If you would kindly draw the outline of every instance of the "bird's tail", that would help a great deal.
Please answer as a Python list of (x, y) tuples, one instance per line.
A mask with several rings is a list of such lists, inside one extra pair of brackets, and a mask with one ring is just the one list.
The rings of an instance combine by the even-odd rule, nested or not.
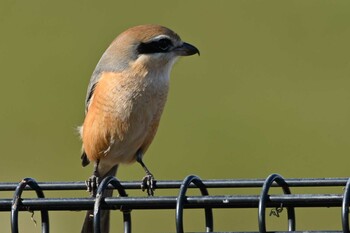
[[(82, 228), (81, 233), (94, 233), (93, 224), (93, 210), (88, 210), (86, 214), (84, 222)], [(100, 217), (100, 221), (101, 233), (108, 233), (109, 231), (110, 210), (102, 210), (101, 213)], [(101, 182), (105, 177), (111, 176), (115, 176), (117, 171), (118, 165), (116, 165), (108, 172), (102, 177), (100, 179)], [(113, 189), (107, 189), (104, 193), (104, 197), (111, 197), (113, 193)]]

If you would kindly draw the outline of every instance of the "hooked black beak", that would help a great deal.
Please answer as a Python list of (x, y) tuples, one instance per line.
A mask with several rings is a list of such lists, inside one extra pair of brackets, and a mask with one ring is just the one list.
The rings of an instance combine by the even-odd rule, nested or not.
[(176, 53), (180, 56), (188, 56), (196, 54), (200, 55), (200, 51), (194, 46), (188, 43), (184, 42), (183, 43), (181, 46), (177, 47), (174, 49)]

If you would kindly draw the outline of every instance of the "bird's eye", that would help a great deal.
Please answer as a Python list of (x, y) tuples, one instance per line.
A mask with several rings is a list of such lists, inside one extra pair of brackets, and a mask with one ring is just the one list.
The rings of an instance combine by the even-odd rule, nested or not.
[(162, 39), (150, 41), (151, 42), (142, 43), (141, 42), (137, 48), (138, 53), (141, 54), (163, 53), (165, 53), (169, 51), (173, 44), (172, 43), (170, 39), (166, 38), (162, 38)]
[(162, 38), (164, 39), (160, 39), (157, 43), (158, 47), (162, 50), (165, 51), (169, 49), (169, 48), (172, 44), (172, 42), (168, 39)]

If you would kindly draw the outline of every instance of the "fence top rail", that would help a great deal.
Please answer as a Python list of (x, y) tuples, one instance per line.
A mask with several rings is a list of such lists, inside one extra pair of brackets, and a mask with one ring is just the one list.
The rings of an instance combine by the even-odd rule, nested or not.
[[(285, 180), (289, 187), (326, 187), (345, 186), (349, 178), (294, 178), (292, 179), (285, 179)], [(204, 185), (208, 188), (259, 188), (263, 186), (265, 179), (212, 179), (210, 180), (203, 180)], [(86, 190), (86, 186), (85, 182), (81, 181), (74, 181), (62, 182), (59, 181), (55, 182), (38, 182), (38, 184), (42, 190)], [(182, 183), (182, 180), (159, 180), (156, 184), (156, 189), (179, 189)], [(140, 189), (140, 181), (122, 181), (120, 182), (124, 189)], [(12, 191), (16, 189), (18, 183), (12, 182), (0, 182), (0, 191)], [(191, 184), (188, 188), (195, 188), (195, 184)], [(31, 189), (28, 185), (25, 189), (29, 190)], [(279, 186), (276, 184), (271, 185), (274, 187)]]
[[(176, 211), (176, 226), (177, 232), (183, 232), (183, 209), (204, 209), (207, 232), (213, 232), (213, 219), (212, 208), (257, 208), (259, 232), (266, 233), (266, 216), (267, 208), (271, 208), (270, 214), (278, 217), (285, 207), (288, 217), (288, 226), (289, 232), (295, 232), (295, 208), (302, 207), (340, 207), (343, 232), (349, 233), (350, 178), (315, 178), (285, 179), (278, 174), (271, 174), (265, 179), (223, 179), (201, 180), (198, 176), (190, 175), (183, 180), (165, 180), (157, 181), (156, 189), (178, 189), (178, 196), (128, 196), (127, 190), (140, 189), (140, 181), (127, 181), (121, 182), (112, 176), (104, 178), (97, 188), (97, 192), (93, 193), (93, 197), (62, 197), (61, 194), (66, 192), (58, 192), (59, 198), (45, 197), (44, 191), (53, 190), (57, 191), (64, 190), (86, 190), (86, 183), (81, 181), (74, 182), (38, 182), (32, 178), (25, 178), (19, 183), (0, 183), (0, 191), (14, 191), (13, 198), (0, 198), (0, 212), (11, 212), (11, 226), (14, 233), (18, 232), (18, 211), (41, 211), (43, 232), (48, 232), (49, 223), (48, 218), (48, 211), (76, 211), (93, 210), (94, 216), (94, 229), (98, 229), (101, 209), (120, 210), (123, 215), (125, 232), (131, 233), (131, 211), (135, 210), (167, 209)], [(315, 189), (310, 193), (304, 195), (304, 190), (299, 194), (291, 191), (290, 187), (337, 187), (330, 189)], [(107, 188), (114, 188), (118, 190), (119, 197), (115, 191), (114, 197), (103, 197)], [(257, 188), (252, 190), (256, 194), (241, 194), (234, 188)], [(22, 197), (23, 191), (34, 189), (37, 197), (31, 198)], [(216, 194), (215, 190), (206, 190), (211, 188), (232, 188), (232, 190), (222, 189), (223, 192), (230, 191), (230, 195)], [(195, 188), (199, 189), (200, 193), (195, 195), (187, 193), (187, 188)], [(278, 194), (269, 194), (269, 188), (279, 186)], [(318, 232), (341, 232), (339, 231), (314, 231)], [(323, 194), (313, 194), (315, 191)], [(300, 231), (304, 233), (313, 231)], [(10, 192), (2, 192), (7, 194)]]
[[(339, 194), (284, 194), (282, 195), (271, 195), (267, 203), (267, 207), (280, 207), (281, 203), (285, 207), (341, 207), (343, 198), (343, 195)], [(207, 207), (214, 208), (257, 208), (259, 204), (259, 195), (223, 195), (219, 196), (187, 196), (184, 206), (186, 208), (203, 208)], [(105, 198), (103, 208), (108, 209), (121, 209), (125, 208), (130, 209), (175, 209), (177, 200), (177, 196), (159, 196), (157, 197), (111, 197)], [(40, 210), (44, 209), (49, 210), (85, 210), (92, 209), (95, 202), (95, 198), (27, 198), (21, 200), (21, 211), (32, 210)], [(0, 199), (0, 211), (11, 211), (12, 199)]]

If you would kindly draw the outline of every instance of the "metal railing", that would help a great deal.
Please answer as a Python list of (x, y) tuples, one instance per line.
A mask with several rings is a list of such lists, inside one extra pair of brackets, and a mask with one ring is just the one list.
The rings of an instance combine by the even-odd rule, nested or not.
[[(298, 207), (341, 207), (341, 215), (342, 231), (331, 231), (350, 233), (349, 222), (350, 178), (286, 179), (277, 174), (272, 174), (266, 179), (245, 179), (236, 180), (232, 179), (222, 180), (201, 180), (198, 176), (192, 175), (188, 176), (182, 181), (157, 181), (156, 189), (179, 189), (177, 196), (130, 197), (125, 190), (140, 189), (140, 182), (120, 182), (114, 177), (106, 177), (98, 187), (96, 198), (45, 198), (44, 191), (53, 190), (59, 191), (64, 190), (86, 190), (85, 182), (37, 182), (31, 178), (25, 178), (19, 183), (0, 183), (0, 191), (15, 191), (12, 199), (0, 199), (0, 211), (6, 211), (11, 212), (11, 225), (12, 233), (18, 233), (18, 211), (41, 211), (42, 232), (49, 233), (49, 211), (66, 210), (64, 211), (94, 209), (94, 233), (100, 233), (100, 213), (101, 209), (121, 210), (124, 215), (124, 233), (131, 233), (131, 210), (148, 209), (174, 209), (176, 213), (176, 233), (184, 233), (183, 220), (183, 209), (203, 209), (205, 213), (206, 232), (214, 232), (212, 208), (258, 208), (258, 232), (266, 233), (266, 208), (273, 208), (274, 214), (278, 214), (283, 208), (287, 208), (288, 232), (296, 232), (296, 218), (294, 209)], [(291, 194), (290, 187), (338, 187), (344, 187), (344, 192), (340, 194)], [(260, 195), (210, 195), (208, 189), (215, 188), (260, 188)], [(103, 197), (103, 191), (110, 188), (117, 189), (119, 197)], [(36, 192), (37, 198), (22, 198), (22, 193), (27, 190), (32, 190)], [(196, 188), (200, 190), (201, 196), (186, 196), (188, 188)], [(269, 195), (270, 187), (281, 187), (284, 192), (279, 195)]]

